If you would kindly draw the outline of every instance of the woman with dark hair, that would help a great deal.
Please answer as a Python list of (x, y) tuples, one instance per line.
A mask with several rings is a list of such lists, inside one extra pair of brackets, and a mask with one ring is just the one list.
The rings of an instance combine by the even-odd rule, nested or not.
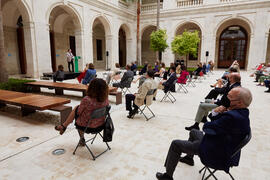
[(186, 66), (185, 65), (181, 65), (181, 71), (180, 76), (177, 81), (177, 83), (185, 84), (187, 80), (187, 77), (189, 74), (186, 69)]
[(82, 84), (86, 84), (85, 85), (91, 82), (96, 76), (96, 71), (94, 67), (93, 63), (90, 63), (87, 71), (86, 72), (85, 76), (82, 82)]
[(163, 76), (166, 70), (165, 67), (166, 69), (165, 64), (166, 63), (161, 63), (161, 67), (158, 73), (157, 71), (155, 74), (155, 77), (159, 77), (163, 78)]
[[(80, 136), (84, 141), (84, 131), (87, 125), (88, 121), (91, 116), (91, 113), (95, 110), (104, 107), (108, 105), (108, 86), (104, 80), (103, 79), (95, 78), (96, 79), (92, 80), (88, 88), (87, 92), (87, 96), (84, 97), (78, 107), (77, 105), (69, 115), (66, 121), (62, 124), (55, 127), (55, 129), (59, 132), (61, 136), (65, 131), (68, 125), (72, 123), (75, 118), (75, 125), (77, 130), (78, 130)], [(103, 129), (104, 127), (105, 122), (105, 118), (104, 117), (96, 119), (92, 119), (89, 124), (86, 133), (96, 132)], [(83, 144), (85, 142), (81, 142), (83, 146)]]
[(202, 63), (200, 61), (200, 63), (196, 65), (198, 66), (197, 69), (192, 73), (196, 76), (200, 76), (200, 72), (202, 71)]

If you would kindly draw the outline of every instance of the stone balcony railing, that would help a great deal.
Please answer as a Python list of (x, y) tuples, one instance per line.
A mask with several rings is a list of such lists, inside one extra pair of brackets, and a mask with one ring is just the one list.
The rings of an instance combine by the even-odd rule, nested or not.
[(219, 1), (223, 3), (224, 2), (229, 2), (238, 1), (242, 1), (240, 0), (221, 0)]
[(196, 6), (203, 5), (203, 0), (181, 0), (177, 1), (177, 7), (181, 7), (192, 6)]
[(128, 8), (128, 3), (123, 1), (124, 0), (119, 0), (118, 3), (120, 7)]
[[(153, 3), (149, 4), (142, 4), (141, 8), (143, 12), (149, 11), (153, 11), (157, 9), (157, 3)], [(160, 9), (163, 9), (163, 3), (160, 3)]]

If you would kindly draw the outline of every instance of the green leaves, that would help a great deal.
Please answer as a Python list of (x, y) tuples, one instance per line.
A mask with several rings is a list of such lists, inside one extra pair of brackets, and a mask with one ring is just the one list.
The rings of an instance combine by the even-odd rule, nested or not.
[(167, 37), (166, 30), (163, 30), (161, 29), (157, 31), (153, 31), (150, 36), (150, 48), (155, 51), (164, 52), (167, 47), (168, 49), (168, 45), (166, 41), (167, 41)]
[(198, 32), (199, 31), (191, 32), (185, 30), (182, 35), (179, 35), (175, 37), (171, 44), (172, 49), (173, 53), (176, 53), (182, 56), (185, 55), (191, 54), (195, 57), (197, 57), (197, 52), (198, 44), (200, 41), (199, 35)]

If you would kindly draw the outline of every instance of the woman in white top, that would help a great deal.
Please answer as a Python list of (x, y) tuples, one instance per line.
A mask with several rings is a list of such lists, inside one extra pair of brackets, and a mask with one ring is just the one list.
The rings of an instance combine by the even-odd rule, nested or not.
[(165, 67), (165, 63), (161, 63), (161, 67), (159, 71), (160, 72), (156, 72), (155, 74), (155, 77), (158, 77), (163, 78), (163, 76), (166, 70)]

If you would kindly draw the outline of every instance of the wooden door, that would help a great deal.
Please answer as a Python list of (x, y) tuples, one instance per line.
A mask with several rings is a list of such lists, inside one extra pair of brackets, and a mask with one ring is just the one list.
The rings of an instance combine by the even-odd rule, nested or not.
[(56, 62), (56, 58), (55, 43), (55, 39), (54, 32), (52, 31), (50, 31), (50, 45), (51, 53), (51, 57), (52, 71), (55, 72), (57, 71)]
[(18, 43), (16, 44), (18, 44), (19, 58), (20, 68), (21, 74), (26, 74), (27, 72), (27, 62), (26, 58), (25, 47), (24, 32), (23, 27), (19, 27), (18, 29), (17, 27), (17, 39)]

